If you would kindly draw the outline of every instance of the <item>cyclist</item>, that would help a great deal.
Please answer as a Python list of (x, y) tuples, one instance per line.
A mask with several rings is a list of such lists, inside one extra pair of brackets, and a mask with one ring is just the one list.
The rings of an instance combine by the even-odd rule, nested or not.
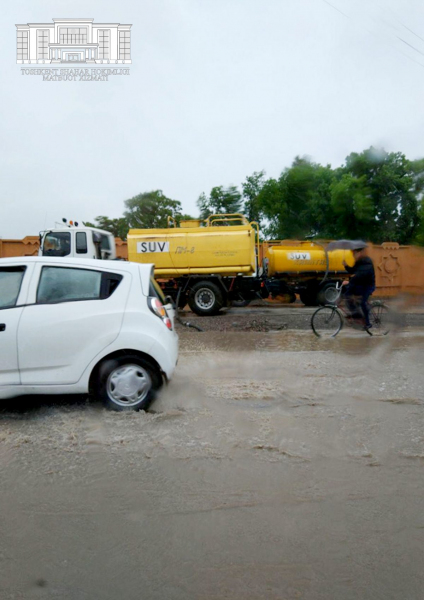
[[(374, 266), (371, 258), (367, 256), (366, 247), (352, 250), (355, 261), (354, 267), (349, 267), (344, 260), (343, 265), (348, 273), (354, 273), (350, 279), (343, 282), (346, 286), (345, 296), (352, 318), (365, 317), (365, 328), (368, 329), (372, 326), (369, 319), (369, 313), (368, 300), (375, 289), (375, 275)], [(362, 314), (358, 314), (358, 306), (362, 310)]]

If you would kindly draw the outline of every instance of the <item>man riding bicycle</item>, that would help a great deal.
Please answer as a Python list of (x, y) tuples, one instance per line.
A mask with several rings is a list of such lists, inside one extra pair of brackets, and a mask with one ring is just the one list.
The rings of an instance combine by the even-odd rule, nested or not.
[[(343, 260), (343, 265), (348, 273), (354, 273), (350, 280), (343, 281), (343, 285), (346, 285), (345, 296), (352, 318), (365, 318), (365, 328), (369, 329), (371, 325), (369, 318), (369, 314), (368, 299), (375, 290), (375, 274), (373, 262), (367, 255), (365, 247), (352, 250), (355, 261), (354, 266), (350, 267)], [(358, 308), (363, 312), (359, 314)]]

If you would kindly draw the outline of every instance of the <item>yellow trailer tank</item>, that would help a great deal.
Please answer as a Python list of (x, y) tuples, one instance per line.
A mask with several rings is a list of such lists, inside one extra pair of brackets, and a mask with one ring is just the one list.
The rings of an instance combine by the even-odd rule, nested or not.
[[(172, 226), (162, 229), (133, 229), (128, 232), (128, 257), (130, 261), (144, 263), (155, 263), (155, 277), (177, 277), (190, 274), (251, 275), (256, 272), (256, 253), (258, 242), (257, 229), (241, 215), (213, 215), (205, 221), (182, 222), (180, 227)], [(230, 224), (229, 221), (242, 224)]]
[(265, 252), (264, 258), (267, 262), (269, 277), (285, 274), (299, 274), (310, 275), (318, 273), (324, 273), (327, 269), (331, 273), (346, 273), (343, 264), (344, 259), (349, 266), (355, 264), (351, 250), (337, 250), (328, 252), (328, 265), (324, 246), (313, 242), (284, 242), (280, 245), (272, 245), (267, 248)]

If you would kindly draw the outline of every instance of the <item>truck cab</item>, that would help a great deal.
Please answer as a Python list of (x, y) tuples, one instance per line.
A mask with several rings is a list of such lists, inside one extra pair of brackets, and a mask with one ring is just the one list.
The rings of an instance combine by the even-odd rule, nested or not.
[(116, 259), (116, 253), (115, 240), (113, 234), (103, 230), (90, 227), (66, 226), (44, 231), (40, 233), (40, 247), (38, 253), (39, 256), (71, 257), (108, 260)]

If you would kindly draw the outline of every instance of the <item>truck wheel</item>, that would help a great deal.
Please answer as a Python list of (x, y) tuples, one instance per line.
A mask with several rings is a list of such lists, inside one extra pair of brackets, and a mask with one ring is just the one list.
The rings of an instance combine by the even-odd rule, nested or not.
[(200, 316), (208, 316), (217, 314), (224, 305), (224, 300), (222, 291), (215, 283), (207, 281), (200, 281), (192, 286), (189, 292), (188, 299), (188, 303), (192, 311)]
[(231, 306), (236, 307), (244, 307), (249, 305), (252, 300), (251, 298), (245, 299), (241, 293), (239, 293), (239, 294), (235, 296), (231, 302)]
[(187, 297), (185, 293), (181, 293), (183, 294), (180, 294), (178, 307), (179, 309), (183, 309), (186, 306), (187, 302)]
[(248, 306), (251, 302), (251, 300), (249, 299), (236, 299), (231, 302), (231, 306), (236, 307), (244, 307)]
[(331, 305), (335, 303), (339, 296), (339, 291), (338, 291), (334, 282), (328, 282), (322, 286), (318, 293), (318, 303), (322, 305)]
[(299, 292), (300, 299), (304, 305), (309, 306), (318, 306), (317, 291), (313, 289), (307, 289)]
[(105, 360), (101, 365), (99, 369), (96, 384), (96, 397), (104, 403), (107, 408), (117, 411), (122, 411), (146, 409), (154, 398), (156, 391), (162, 384), (162, 378), (157, 368), (137, 355), (128, 354), (128, 355)]

